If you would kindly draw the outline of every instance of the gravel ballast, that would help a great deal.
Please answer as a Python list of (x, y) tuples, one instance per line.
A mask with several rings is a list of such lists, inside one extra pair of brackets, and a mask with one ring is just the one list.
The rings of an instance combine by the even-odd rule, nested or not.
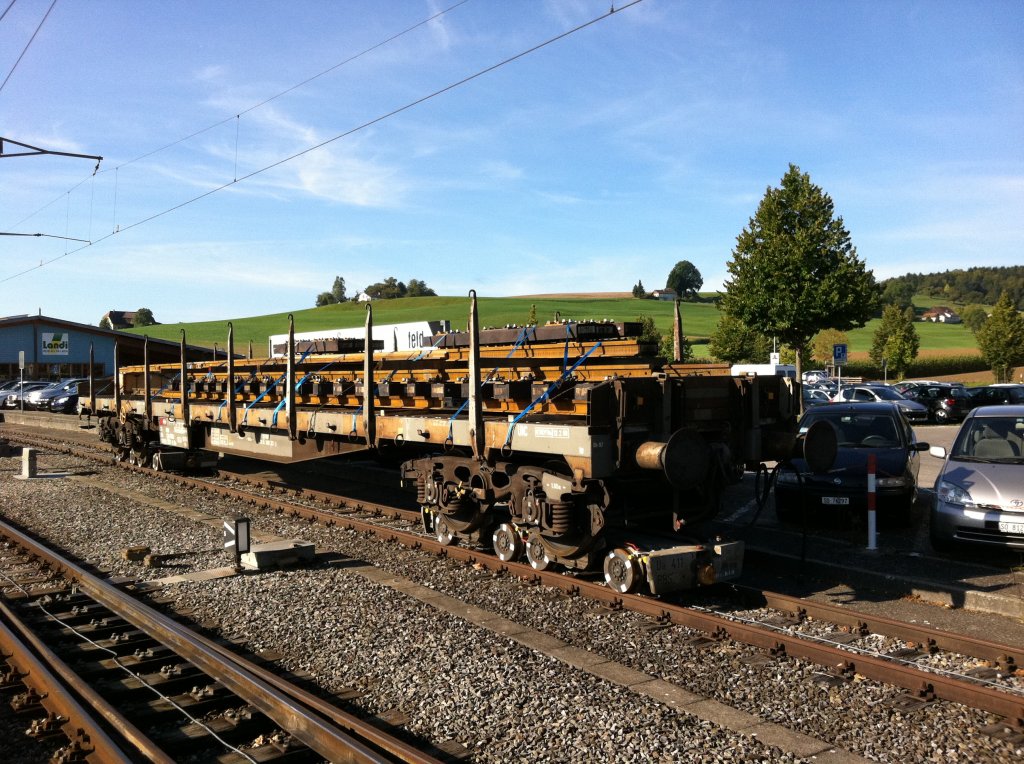
[[(475, 761), (788, 761), (798, 757), (651, 700), (436, 609), (334, 563), (314, 568), (186, 583), (164, 590), (199, 620), (217, 620), (223, 633), (244, 638), (253, 650), (272, 649), (285, 655), (284, 665), (309, 672), (333, 692), (354, 688), (364, 694), (353, 703), (365, 713), (397, 712), (408, 718), (406, 729), (438, 743), (453, 739), (468, 747)], [(648, 630), (649, 620), (631, 613), (608, 613), (579, 598), (565, 598), (544, 587), (522, 585), (461, 564), (410, 551), (347, 530), (311, 525), (109, 467), (88, 467), (130, 495), (102, 490), (95, 481), (49, 480), (26, 482), (7, 479), (18, 470), (15, 460), (2, 460), (4, 514), (61, 544), (81, 558), (119, 575), (149, 579), (230, 564), (217, 530), (130, 498), (132, 491), (166, 503), (226, 517), (242, 513), (253, 516), (253, 532), (314, 541), (319, 551), (333, 550), (500, 615), (575, 646), (875, 761), (1017, 761), (1022, 752), (979, 731), (990, 720), (983, 714), (941, 702), (908, 714), (892, 705), (900, 690), (861, 680), (835, 685), (821, 680), (818, 667), (796, 660), (767, 660), (761, 651), (727, 642), (701, 647), (688, 643), (687, 629)], [(174, 568), (148, 568), (120, 560), (120, 549), (141, 543), (172, 556)], [(45, 455), (41, 460), (47, 469), (83, 469), (84, 463), (71, 457)]]

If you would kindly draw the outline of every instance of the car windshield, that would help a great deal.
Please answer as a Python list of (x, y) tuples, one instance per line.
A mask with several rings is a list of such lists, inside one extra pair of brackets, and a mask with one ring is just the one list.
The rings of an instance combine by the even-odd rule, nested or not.
[(964, 425), (958, 435), (951, 452), (951, 458), (967, 461), (1007, 461), (1013, 463), (1024, 463), (1024, 417), (1002, 416), (1000, 417), (976, 417)]
[(905, 397), (895, 390), (887, 387), (879, 387), (877, 388), (872, 388), (872, 390), (880, 400), (905, 400)]
[(860, 413), (816, 412), (805, 416), (800, 425), (801, 432), (805, 433), (812, 423), (823, 420), (828, 421), (836, 428), (838, 447), (855, 448), (890, 448), (902, 445), (895, 419), (887, 413)]

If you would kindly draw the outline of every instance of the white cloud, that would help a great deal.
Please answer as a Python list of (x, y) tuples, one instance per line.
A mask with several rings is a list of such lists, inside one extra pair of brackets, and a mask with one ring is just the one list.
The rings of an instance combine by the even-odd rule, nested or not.
[(523, 169), (501, 160), (492, 160), (484, 162), (481, 171), (482, 174), (496, 180), (517, 180), (524, 177)]

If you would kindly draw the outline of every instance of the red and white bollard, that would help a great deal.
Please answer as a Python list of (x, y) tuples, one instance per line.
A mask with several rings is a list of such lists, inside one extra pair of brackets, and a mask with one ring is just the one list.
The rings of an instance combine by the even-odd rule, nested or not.
[(869, 454), (867, 458), (867, 483), (868, 535), (867, 550), (872, 551), (877, 551), (877, 524), (876, 501), (876, 454)]

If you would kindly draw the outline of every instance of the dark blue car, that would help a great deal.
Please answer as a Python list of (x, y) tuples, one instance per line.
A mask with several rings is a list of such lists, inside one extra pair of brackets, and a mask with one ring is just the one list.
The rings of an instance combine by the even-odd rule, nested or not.
[(809, 518), (844, 510), (867, 511), (867, 464), (870, 453), (876, 458), (876, 507), (880, 518), (888, 518), (897, 523), (907, 523), (916, 497), (920, 452), (929, 450), (928, 444), (917, 442), (914, 432), (893, 402), (835, 404), (815, 407), (805, 413), (799, 424), (800, 432), (805, 434), (812, 423), (823, 419), (831, 423), (837, 434), (837, 455), (833, 467), (820, 475), (812, 473), (802, 456), (793, 457), (790, 469), (780, 469), (775, 490), (777, 515), (782, 521), (801, 520), (800, 478), (802, 479), (804, 508)]

